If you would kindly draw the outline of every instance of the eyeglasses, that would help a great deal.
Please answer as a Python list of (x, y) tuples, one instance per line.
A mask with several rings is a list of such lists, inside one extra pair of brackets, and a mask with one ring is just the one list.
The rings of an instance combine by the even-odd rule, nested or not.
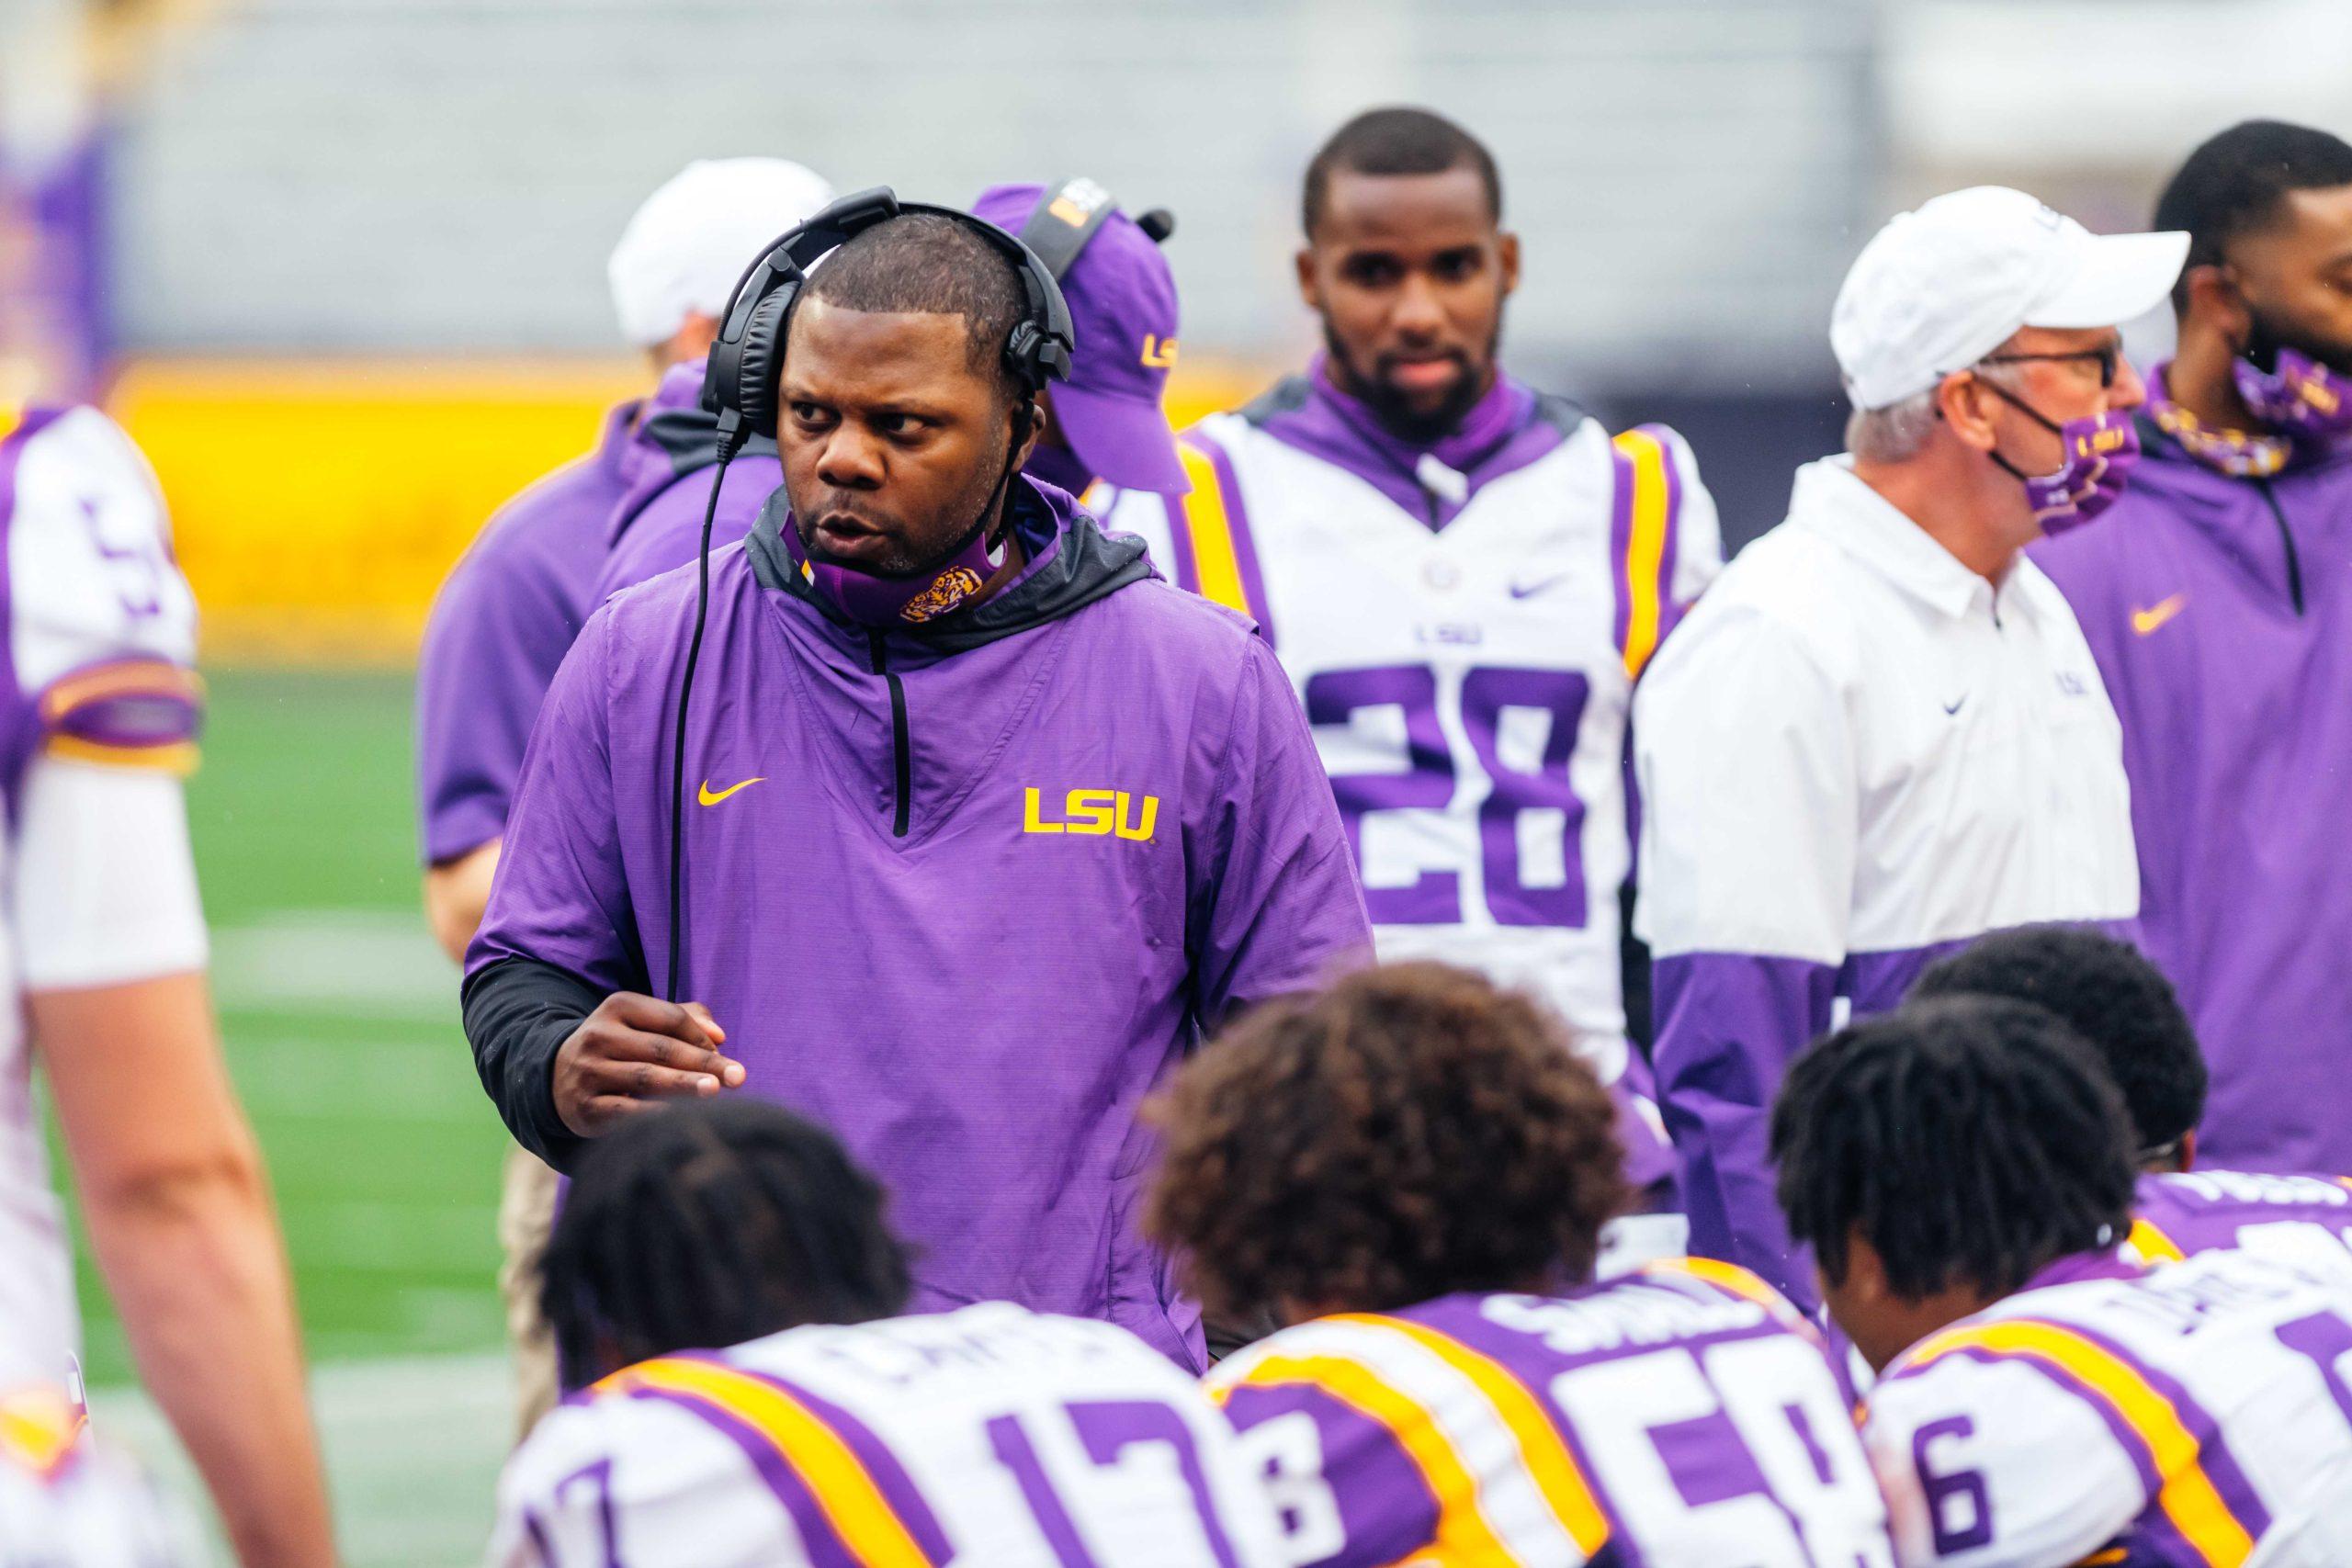
[(2122, 359), (2122, 349), (2120, 344), (2109, 344), (2098, 348), (2061, 353), (2027, 353), (1986, 355), (1979, 364), (2004, 364), (2031, 362), (2062, 362), (2098, 361), (2102, 389), (2112, 389)]

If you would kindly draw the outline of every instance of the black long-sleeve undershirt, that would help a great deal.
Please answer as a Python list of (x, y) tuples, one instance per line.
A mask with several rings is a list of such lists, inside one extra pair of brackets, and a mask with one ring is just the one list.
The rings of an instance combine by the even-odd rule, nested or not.
[(515, 1140), (555, 1169), (567, 1172), (586, 1142), (567, 1127), (555, 1108), (551, 1074), (561, 1044), (605, 998), (605, 992), (564, 969), (532, 959), (516, 957), (499, 961), (467, 977), (461, 991), (462, 1022), (484, 1088)]

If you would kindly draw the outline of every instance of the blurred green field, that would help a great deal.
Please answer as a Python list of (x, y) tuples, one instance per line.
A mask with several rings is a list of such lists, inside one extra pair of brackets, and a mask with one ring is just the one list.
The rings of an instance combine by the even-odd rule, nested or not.
[[(489, 1525), (491, 1485), (510, 1431), (493, 1222), (504, 1134), (477, 1081), (458, 1022), (456, 971), (424, 931), (413, 852), (409, 674), (211, 671), (204, 764), (188, 787), (192, 829), (213, 941), (213, 976), (231, 1066), (268, 1160), (289, 1247), (344, 1548), (352, 1564), (437, 1564), (477, 1561)], [(81, 1248), (86, 1369), (101, 1429), (140, 1450), (189, 1496), (194, 1481), (150, 1407), (125, 1388), (134, 1378), (119, 1324)]]
[[(204, 764), (188, 789), (192, 829), (215, 949), (215, 983), (232, 1069), (268, 1159), (285, 1224), (311, 1357), (322, 1362), (496, 1348), (501, 1341), (493, 1224), (503, 1132), (475, 1077), (457, 1021), (456, 972), (424, 932), (414, 864), (409, 727), (412, 682), (408, 675), (228, 671), (211, 674)], [(87, 1371), (94, 1384), (127, 1381), (131, 1374), (120, 1333), (85, 1252), (82, 1295), (87, 1318)]]

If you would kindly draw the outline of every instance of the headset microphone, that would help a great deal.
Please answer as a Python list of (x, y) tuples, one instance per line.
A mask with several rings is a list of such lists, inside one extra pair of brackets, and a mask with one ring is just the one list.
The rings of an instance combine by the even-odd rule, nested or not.
[[(718, 456), (700, 535), (695, 613), (679, 687), (673, 732), (666, 989), (671, 1000), (688, 999), (682, 971), (684, 878), (684, 830), (688, 706), (708, 612), (710, 542), (726, 469), (752, 436), (777, 434), (779, 382), (791, 310), (817, 262), (854, 236), (904, 214), (930, 214), (950, 219), (972, 231), (1005, 260), (1020, 279), (1025, 307), (1001, 352), (1026, 407), (1050, 380), (1069, 378), (1076, 335), (1057, 279), (1109, 210), (1109, 199), (1056, 267), (1024, 243), (1035, 215), (1019, 238), (956, 209), (900, 200), (883, 186), (842, 197), (779, 237), (746, 269), (731, 293), (706, 364), (701, 405), (717, 418)], [(1017, 426), (1012, 450), (1016, 453), (1026, 426)], [(1066, 182), (1063, 192), (1092, 182)], [(1010, 463), (998, 492), (1011, 483)]]

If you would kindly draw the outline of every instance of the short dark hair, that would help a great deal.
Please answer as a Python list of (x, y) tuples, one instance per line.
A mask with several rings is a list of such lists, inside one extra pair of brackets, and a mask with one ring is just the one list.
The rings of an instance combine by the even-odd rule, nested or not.
[(1246, 1016), (1183, 1066), (1150, 1108), (1166, 1146), (1147, 1208), (1147, 1231), (1183, 1257), (1188, 1280), (1211, 1313), (1248, 1314), (1289, 1303), (1373, 1311), (1403, 1306), (1457, 1291), (1523, 1288), (1539, 1280), (1566, 1284), (1589, 1274), (1601, 1226), (1625, 1206), (1626, 1192), (1611, 1097), (1572, 1048), (1565, 1026), (1532, 1000), (1463, 968), (1413, 962), (1360, 972), (1318, 993), (1272, 1002)]
[(2329, 132), (2280, 121), (2257, 119), (2242, 122), (2213, 136), (2195, 149), (2167, 183), (2156, 205), (2153, 226), (2159, 231), (2187, 231), (2191, 239), (2182, 277), (2173, 290), (2177, 309), (2187, 309), (2188, 267), (2222, 265), (2232, 243), (2242, 235), (2262, 230), (2274, 220), (2288, 192), (2352, 185), (2352, 145)]
[(1498, 170), (1491, 152), (1479, 140), (1451, 120), (1419, 107), (1387, 107), (1360, 113), (1334, 132), (1309, 162), (1305, 178), (1302, 203), (1303, 230), (1311, 240), (1326, 207), (1330, 175), (1337, 170), (1374, 175), (1430, 175), (1467, 166), (1478, 174), (1492, 218), (1499, 223), (1503, 209)]
[(968, 363), (975, 371), (994, 378), (1010, 399), (1018, 389), (1002, 351), (1026, 308), (1023, 288), (1011, 261), (961, 220), (936, 213), (903, 213), (857, 233), (827, 255), (810, 275), (806, 295), (844, 309), (865, 311), (956, 315), (967, 322)]
[(567, 1382), (577, 1387), (619, 1365), (690, 1348), (718, 1348), (811, 1322), (847, 1325), (901, 1312), (910, 1286), (906, 1249), (883, 1223), (884, 1193), (831, 1134), (778, 1105), (741, 1096), (707, 1102), (680, 1102), (630, 1118), (589, 1146), (580, 1160), (546, 1252), (542, 1299)]
[(2031, 1002), (2055, 1013), (2095, 1049), (2120, 1089), (2143, 1153), (2177, 1144), (2201, 1121), (2209, 1086), (2209, 1072), (2192, 1024), (2165, 976), (2134, 948), (2086, 926), (2051, 924), (2018, 928), (1988, 936), (1925, 970), (1909, 992), (1913, 1000), (1966, 993)]
[(1811, 1246), (1830, 1281), (1846, 1279), (1849, 1236), (1859, 1234), (1883, 1259), (1891, 1289), (1908, 1301), (1966, 1284), (1994, 1298), (2011, 1293), (2055, 1258), (2111, 1245), (2128, 1232), (2135, 1191), (2130, 1125), (2119, 1094), (2087, 1045), (2052, 1012), (2023, 1002), (1968, 995), (1917, 1003), (1833, 1033), (1801, 1055), (1789, 1070), (1771, 1118), (1771, 1153), (1778, 1165), (1778, 1194), (1794, 1239)]

